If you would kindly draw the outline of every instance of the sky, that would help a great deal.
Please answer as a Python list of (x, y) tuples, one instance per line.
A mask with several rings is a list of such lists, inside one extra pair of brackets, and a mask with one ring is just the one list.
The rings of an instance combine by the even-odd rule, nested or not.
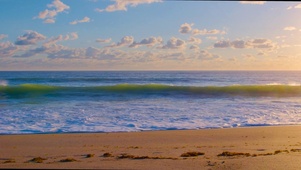
[(0, 0), (0, 70), (136, 70), (301, 70), (301, 2), (243, 1), (199, 1), (143, 0), (28, 0)]

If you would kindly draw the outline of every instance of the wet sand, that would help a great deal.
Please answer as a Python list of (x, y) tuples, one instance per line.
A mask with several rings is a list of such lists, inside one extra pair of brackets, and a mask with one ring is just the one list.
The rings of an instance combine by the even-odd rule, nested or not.
[(262, 127), (215, 129), (163, 131), (154, 131), (119, 133), (89, 133), (55, 134), (17, 135), (0, 135), (0, 168), (74, 168), (85, 169), (89, 168), (98, 169), (209, 169), (297, 169), (301, 169), (301, 126), (276, 126), (272, 127)]

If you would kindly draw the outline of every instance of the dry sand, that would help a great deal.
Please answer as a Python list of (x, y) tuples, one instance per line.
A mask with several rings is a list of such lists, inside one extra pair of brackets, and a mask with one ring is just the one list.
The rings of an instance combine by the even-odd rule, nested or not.
[(86, 169), (90, 168), (101, 169), (213, 169), (288, 169), (301, 169), (301, 126), (278, 126), (276, 127), (263, 127), (218, 129), (196, 130), (164, 131), (136, 132), (126, 133), (87, 133), (65, 134), (11, 135), (0, 135), (0, 168), (75, 168)]

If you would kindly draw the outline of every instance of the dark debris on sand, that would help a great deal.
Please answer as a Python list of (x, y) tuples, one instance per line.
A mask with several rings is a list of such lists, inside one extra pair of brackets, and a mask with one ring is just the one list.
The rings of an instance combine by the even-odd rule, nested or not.
[(198, 152), (187, 152), (182, 154), (181, 153), (181, 157), (193, 157), (203, 155), (206, 153)]

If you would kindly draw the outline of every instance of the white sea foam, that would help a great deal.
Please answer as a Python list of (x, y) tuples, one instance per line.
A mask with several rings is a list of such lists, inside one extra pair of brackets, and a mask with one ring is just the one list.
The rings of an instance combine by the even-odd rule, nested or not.
[[(256, 85), (285, 85), (300, 86), (301, 74), (297, 73), (267, 72), (263, 74), (243, 72), (232, 73), (216, 72), (149, 72), (73, 72), (69, 73), (61, 72), (40, 72), (34, 73), (2, 72), (0, 79), (0, 134), (33, 133), (91, 132), (107, 132), (153, 130), (191, 129), (214, 128), (225, 128), (247, 126), (262, 126), (296, 124), (301, 124), (301, 95), (294, 95), (289, 97), (281, 96), (245, 96), (201, 95), (192, 95), (173, 93), (156, 94), (151, 90), (143, 95), (127, 93), (119, 93), (122, 88), (117, 88), (116, 92), (102, 94), (98, 92), (99, 88), (89, 90), (75, 91), (81, 88), (69, 88), (70, 87), (79, 87), (104, 86), (120, 84), (161, 84), (165, 85), (207, 87), (205, 86)], [(59, 86), (66, 86), (70, 89), (46, 93), (44, 89), (39, 88), (31, 95), (26, 91), (17, 92), (12, 90), (5, 91), (1, 86), (28, 84), (33, 84)], [(67, 95), (70, 91), (75, 92)]]
[(294, 86), (300, 86), (301, 84), (299, 83), (294, 82), (290, 82), (288, 83), (268, 83), (265, 85), (281, 85)]
[(213, 99), (202, 99), (194, 98), (193, 100), (169, 98), (154, 98), (152, 99), (145, 99), (133, 100), (121, 99), (117, 101), (71, 101), (67, 103), (53, 102), (46, 105), (31, 105), (25, 104), (10, 106), (1, 109), (0, 128), (0, 133), (39, 133), (84, 132), (112, 132), (125, 131), (158, 130), (191, 129), (214, 128), (223, 128), (249, 126), (264, 126), (277, 125), (300, 124), (301, 120), (301, 114), (300, 105), (300, 99), (292, 98), (282, 99), (282, 102), (275, 103), (273, 98), (253, 99), (242, 99), (226, 98), (217, 100)]
[(4, 80), (0, 80), (0, 86), (7, 86), (8, 85), (8, 81)]

